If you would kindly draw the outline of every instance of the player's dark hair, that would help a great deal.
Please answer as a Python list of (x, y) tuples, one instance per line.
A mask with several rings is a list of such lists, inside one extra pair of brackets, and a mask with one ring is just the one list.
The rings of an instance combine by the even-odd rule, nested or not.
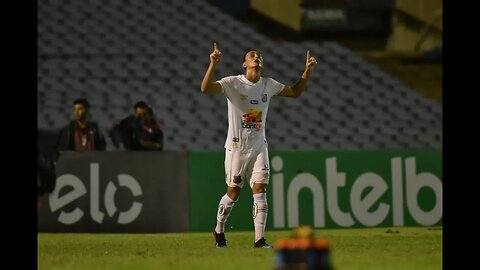
[(139, 101), (135, 103), (134, 106), (134, 110), (136, 110), (138, 108), (147, 109), (149, 107), (146, 102), (142, 101)]
[(87, 100), (84, 98), (80, 98), (76, 99), (73, 103), (74, 106), (78, 104), (80, 104), (84, 106), (84, 107), (88, 109), (89, 107), (90, 109), (90, 105), (88, 101), (89, 100)]

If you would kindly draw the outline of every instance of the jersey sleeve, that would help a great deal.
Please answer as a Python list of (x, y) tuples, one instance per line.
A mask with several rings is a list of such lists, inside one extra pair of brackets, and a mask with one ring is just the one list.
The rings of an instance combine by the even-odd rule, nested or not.
[(234, 76), (228, 76), (230, 77), (225, 77), (221, 79), (216, 81), (217, 82), (221, 85), (221, 93), (222, 93), (228, 96), (231, 92), (233, 88), (232, 86), (233, 82), (233, 80)]
[(271, 95), (277, 95), (282, 91), (285, 86), (285, 85), (271, 78), (269, 78), (269, 82), (270, 86), (269, 89), (271, 89)]

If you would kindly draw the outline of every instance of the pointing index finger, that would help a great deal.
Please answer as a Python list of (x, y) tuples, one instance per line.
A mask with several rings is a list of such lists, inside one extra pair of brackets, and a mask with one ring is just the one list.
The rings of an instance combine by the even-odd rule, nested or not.
[(307, 50), (307, 59), (310, 59), (311, 55), (310, 50)]
[(214, 49), (215, 51), (218, 50), (217, 44), (218, 43), (214, 42)]

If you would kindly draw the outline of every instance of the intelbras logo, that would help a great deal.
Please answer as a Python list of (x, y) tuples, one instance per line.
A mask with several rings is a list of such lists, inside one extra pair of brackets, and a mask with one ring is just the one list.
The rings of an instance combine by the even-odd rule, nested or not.
[[(418, 172), (416, 158), (412, 157), (405, 158), (395, 157), (390, 159), (391, 176), (385, 179), (377, 173), (367, 171), (352, 179), (350, 175), (347, 188), (347, 172), (340, 172), (337, 168), (337, 157), (332, 157), (325, 159), (325, 175), (318, 176), (305, 172), (295, 174), (292, 179), (285, 179), (284, 172), (284, 160), (279, 156), (274, 156), (271, 162), (272, 173), (271, 184), (273, 204), (273, 228), (293, 228), (299, 226), (299, 215), (307, 205), (300, 205), (300, 190), (309, 190), (312, 195), (312, 206), (307, 208), (313, 209), (313, 225), (317, 227), (325, 227), (326, 216), (340, 227), (348, 227), (361, 225), (369, 227), (379, 225), (383, 222), (402, 227), (405, 223), (406, 210), (413, 220), (419, 225), (428, 226), (437, 224), (442, 219), (442, 182), (437, 176), (429, 172)], [(422, 192), (433, 192), (435, 199), (430, 203), (434, 207), (424, 207), (418, 195)], [(348, 192), (348, 207), (339, 208), (339, 195)], [(391, 221), (386, 217), (392, 217)], [(308, 215), (312, 215), (309, 211)]]
[[(105, 192), (99, 189), (99, 163), (92, 163), (90, 166), (90, 189), (88, 193), (83, 181), (73, 174), (65, 174), (58, 177), (55, 189), (49, 197), (50, 212), (54, 213), (58, 212), (57, 220), (61, 223), (67, 225), (74, 224), (79, 221), (89, 212), (91, 219), (97, 223), (102, 224), (105, 218), (105, 213), (100, 210), (100, 203), (103, 202), (108, 215), (111, 219), (117, 212), (119, 213), (116, 222), (120, 224), (128, 224), (134, 221), (140, 215), (143, 205), (141, 202), (137, 201), (142, 194), (142, 189), (137, 180), (129, 174), (118, 174), (116, 179), (108, 182)], [(123, 211), (118, 211), (117, 207), (115, 203), (115, 195), (118, 189), (117, 186), (129, 189), (132, 195), (134, 200), (130, 209)], [(69, 212), (65, 209), (69, 204), (87, 195), (89, 195), (89, 209), (83, 209), (76, 207)]]

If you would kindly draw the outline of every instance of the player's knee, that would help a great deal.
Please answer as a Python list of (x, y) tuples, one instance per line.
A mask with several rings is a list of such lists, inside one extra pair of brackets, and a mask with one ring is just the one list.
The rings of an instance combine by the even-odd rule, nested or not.
[(253, 193), (266, 193), (267, 186), (266, 184), (256, 183), (255, 183), (252, 188)]
[(227, 193), (229, 198), (233, 200), (233, 201), (237, 201), (238, 200), (240, 195), (239, 193), (231, 192), (229, 193)]
[(229, 198), (235, 201), (237, 201), (239, 198), (241, 189), (236, 189), (234, 188), (230, 189), (230, 187), (227, 191), (227, 194)]

